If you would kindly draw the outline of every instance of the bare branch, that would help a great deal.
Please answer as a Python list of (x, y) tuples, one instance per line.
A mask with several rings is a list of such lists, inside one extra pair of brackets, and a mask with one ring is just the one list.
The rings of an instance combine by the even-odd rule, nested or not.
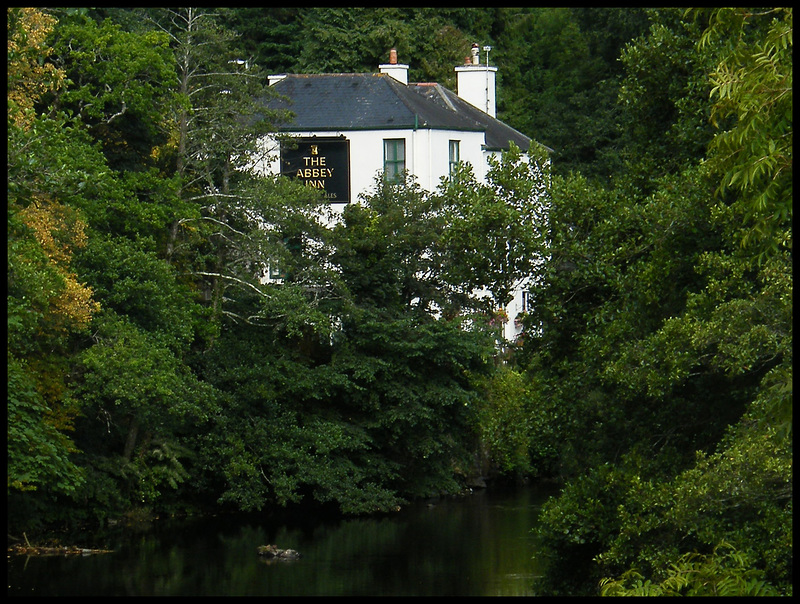
[(214, 277), (234, 282), (247, 287), (258, 293), (258, 295), (264, 298), (269, 298), (270, 296), (265, 292), (260, 289), (253, 284), (233, 276), (216, 273), (201, 271), (196, 271), (194, 274), (203, 276)]
[(122, 107), (120, 111), (110, 116), (104, 123), (109, 124), (114, 120), (127, 112), (127, 107), (125, 102), (123, 99), (122, 103)]

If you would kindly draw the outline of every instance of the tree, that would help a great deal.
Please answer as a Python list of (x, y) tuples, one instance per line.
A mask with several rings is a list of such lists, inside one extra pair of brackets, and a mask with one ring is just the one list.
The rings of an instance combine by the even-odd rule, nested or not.
[(270, 299), (274, 292), (259, 279), (270, 262), (285, 260), (285, 231), (298, 228), (289, 222), (303, 220), (307, 238), (318, 236), (320, 228), (309, 208), (313, 203), (308, 195), (297, 195), (295, 218), (287, 215), (288, 205), (281, 202), (280, 186), (268, 183), (254, 172), (254, 168), (270, 150), (263, 145), (263, 138), (285, 114), (267, 111), (262, 101), (271, 94), (259, 66), (243, 56), (234, 44), (235, 34), (220, 26), (217, 13), (204, 9), (153, 9), (143, 14), (151, 24), (170, 37), (178, 74), (177, 96), (181, 101), (174, 106), (175, 139), (171, 154), (179, 184), (177, 194), (184, 204), (185, 214), (176, 218), (170, 227), (166, 250), (167, 259), (193, 275), (202, 284), (217, 316), (224, 312), (222, 301), (232, 289), (261, 294), (264, 300)]
[[(469, 446), (473, 440), (471, 375), (484, 373), (491, 365), (493, 337), (478, 326), (468, 330), (463, 319), (437, 318), (437, 308), (447, 301), (454, 284), (446, 282), (436, 261), (442, 216), (435, 212), (437, 197), (427, 195), (412, 183), (377, 182), (375, 192), (361, 203), (348, 205), (333, 232), (334, 251), (328, 259), (337, 277), (334, 296), (318, 303), (319, 318), (327, 317), (328, 331), (317, 330), (307, 314), (308, 303), (297, 297), (291, 313), (292, 330), (264, 315), (257, 325), (230, 325), (212, 354), (203, 355), (203, 372), (216, 387), (227, 394), (219, 428), (202, 443), (201, 451), (218, 476), (224, 477), (220, 499), (248, 510), (311, 498), (336, 504), (345, 514), (391, 510), (409, 498), (459, 490), (459, 477), (469, 471)], [(310, 276), (301, 263), (290, 263), (286, 283), (311, 287)], [(253, 309), (261, 305), (257, 293), (250, 300)]]
[(173, 99), (176, 77), (167, 37), (159, 32), (130, 33), (108, 20), (100, 24), (81, 14), (66, 16), (55, 33), (54, 60), (70, 79), (70, 85), (62, 90), (53, 105), (78, 117), (96, 140), (100, 141), (110, 167), (117, 170), (141, 171), (154, 164), (154, 149), (165, 144), (170, 134), (165, 114)]
[(8, 105), (9, 119), (17, 126), (23, 126), (30, 123), (35, 105), (42, 95), (60, 86), (63, 82), (65, 74), (50, 63), (44, 61), (54, 50), (45, 44), (45, 40), (52, 30), (56, 21), (54, 17), (36, 8), (11, 8), (7, 8), (8, 53)]
[(614, 178), (618, 182), (626, 179), (645, 194), (649, 192), (654, 176), (675, 173), (703, 158), (713, 129), (709, 119), (708, 94), (711, 88), (706, 74), (711, 68), (711, 58), (708, 54), (696, 52), (695, 44), (702, 31), (702, 23), (684, 20), (681, 9), (672, 8), (650, 11), (649, 29), (622, 49), (619, 60), (624, 67), (624, 75), (621, 79), (618, 102), (621, 108), (618, 118), (624, 134), (620, 138), (620, 155), (623, 162)]
[[(455, 82), (454, 66), (462, 64), (478, 34), (475, 30), (486, 9), (464, 9), (381, 7), (324, 7), (307, 9), (302, 16), (302, 34), (307, 43), (303, 45), (297, 61), (292, 67), (299, 73), (374, 72), (378, 64), (387, 62), (389, 49), (396, 48), (401, 61), (409, 64), (410, 78), (419, 81), (438, 81), (453, 89)], [(488, 32), (484, 30), (478, 39), (487, 37)]]
[(336, 237), (335, 250), (332, 260), (339, 268), (356, 305), (380, 310), (389, 314), (414, 311), (430, 315), (447, 303), (453, 294), (452, 283), (445, 280), (438, 249), (441, 232), (446, 222), (438, 200), (426, 194), (412, 178), (396, 183), (377, 177), (374, 192), (364, 203), (348, 205), (343, 212), (342, 222), (333, 229)]
[[(791, 575), (784, 560), (791, 558), (791, 411), (791, 255), (779, 245), (761, 257), (761, 264), (740, 246), (750, 218), (744, 208), (758, 196), (753, 183), (769, 189), (775, 180), (753, 180), (739, 193), (728, 187), (731, 166), (716, 155), (726, 132), (739, 132), (749, 114), (740, 120), (726, 122), (722, 134), (707, 137), (709, 161), (690, 161), (676, 153), (673, 174), (660, 177), (640, 162), (614, 191), (599, 191), (578, 180), (554, 181), (552, 212), (554, 263), (537, 298), (544, 302), (535, 314), (543, 332), (530, 341), (528, 371), (534, 371), (542, 388), (540, 399), (555, 398), (563, 419), (560, 433), (567, 446), (561, 459), (572, 460), (577, 453), (588, 472), (577, 469), (561, 496), (543, 509), (542, 533), (562, 565), (567, 558), (572, 572), (582, 559), (588, 576), (641, 576), (640, 588), (683, 589), (689, 560), (708, 560), (690, 570), (714, 574), (713, 585), (750, 589), (765, 585), (733, 583), (739, 570), (711, 557), (714, 546), (727, 541), (778, 593), (791, 593)], [(730, 36), (694, 49), (699, 56), (690, 64), (754, 65), (750, 56), (729, 54), (738, 44), (740, 29), (734, 28)], [(780, 139), (791, 127), (783, 122), (784, 105), (765, 101), (783, 95), (770, 86), (754, 88), (763, 92), (761, 121), (776, 126), (765, 134)], [(785, 26), (755, 21), (745, 34), (753, 57)], [(778, 193), (768, 214), (774, 223), (763, 231), (781, 242), (791, 231)], [(759, 165), (769, 157), (770, 144), (755, 146), (735, 158), (735, 165)], [(659, 27), (651, 30), (651, 38), (625, 51), (632, 58), (674, 34)], [(668, 140), (688, 122), (677, 116), (675, 126), (658, 128)], [(758, 81), (760, 69), (738, 71), (747, 90), (749, 72)], [(706, 112), (711, 116), (719, 109), (713, 96)], [(727, 194), (715, 198), (720, 182), (726, 185)], [(628, 105), (638, 111), (644, 106), (637, 101)], [(620, 587), (621, 583), (609, 580), (603, 585)], [(697, 30), (696, 41), (709, 39)], [(782, 169), (770, 173), (781, 180)]]
[[(169, 339), (163, 337), (157, 330), (147, 331), (133, 325), (129, 319), (107, 312), (95, 323), (95, 344), (80, 354), (75, 380), (75, 395), (80, 398), (86, 419), (77, 428), (85, 447), (81, 460), (93, 475), (86, 491), (91, 498), (95, 514), (100, 517), (121, 512), (133, 504), (164, 507), (167, 496), (161, 490), (168, 486), (174, 490), (190, 476), (186, 467), (192, 460), (192, 454), (181, 442), (181, 437), (194, 432), (216, 409), (216, 393), (207, 385), (199, 381), (174, 350)], [(101, 494), (98, 488), (105, 474), (114, 480), (105, 484), (106, 492)]]
[(66, 387), (69, 365), (65, 358), (71, 336), (83, 331), (99, 308), (91, 289), (81, 282), (73, 267), (73, 253), (86, 244), (86, 224), (79, 213), (57, 200), (61, 191), (51, 185), (56, 167), (37, 152), (46, 149), (63, 161), (70, 149), (53, 142), (49, 121), (33, 113), (40, 96), (63, 83), (64, 73), (43, 62), (51, 51), (44, 40), (55, 23), (55, 19), (36, 9), (8, 8), (9, 46), (8, 163), (8, 292), (7, 296), (8, 320), (9, 417), (8, 428), (8, 494), (41, 490), (59, 493), (73, 493), (84, 479), (72, 456), (77, 449), (67, 433), (72, 430), (77, 408)]
[(549, 162), (544, 150), (535, 146), (530, 150), (530, 161), (523, 158), (521, 150), (514, 146), (500, 159), (491, 159), (486, 183), (476, 182), (469, 166), (462, 166), (457, 174), (440, 188), (445, 223), (441, 259), (448, 280), (468, 290), (487, 290), (490, 310), (505, 306), (510, 300), (514, 290), (523, 282), (539, 272), (547, 247), (548, 211), (546, 194)]
[(576, 170), (585, 177), (605, 183), (623, 167), (621, 158), (626, 130), (619, 121), (623, 116), (617, 102), (623, 73), (618, 55), (624, 46), (647, 29), (649, 10), (640, 8), (579, 7), (541, 7), (529, 8), (515, 7), (499, 9), (502, 31), (496, 35), (497, 46), (491, 54), (499, 68), (498, 115), (506, 122), (552, 149), (553, 172), (564, 175)]
[[(792, 153), (792, 8), (776, 8), (753, 12), (741, 8), (710, 11), (710, 25), (700, 42), (702, 46), (712, 44), (717, 37), (724, 36), (735, 41), (722, 57), (711, 76), (713, 104), (711, 118), (713, 123), (722, 127), (712, 142), (710, 160), (724, 175), (720, 188), (721, 193), (732, 190), (738, 193), (734, 206), (744, 219), (742, 246), (752, 245), (760, 259), (784, 249), (791, 249), (792, 187), (791, 161)], [(754, 29), (765, 32), (750, 42)], [(735, 118), (732, 127), (726, 128), (729, 118)]]
[[(9, 368), (13, 375), (10, 407), (9, 487), (25, 492), (13, 494), (10, 513), (16, 527), (40, 528), (43, 523), (73, 523), (125, 512), (145, 495), (148, 503), (157, 499), (156, 490), (181, 474), (179, 437), (186, 424), (165, 421), (164, 400), (145, 397), (128, 406), (140, 383), (147, 383), (145, 370), (126, 381), (126, 371), (114, 362), (126, 358), (126, 368), (168, 366), (172, 373), (151, 376), (168, 384), (153, 391), (162, 394), (171, 387), (173, 413), (189, 414), (194, 404), (214, 399), (194, 381), (183, 360), (199, 331), (199, 308), (179, 278), (156, 256), (159, 233), (163, 233), (175, 199), (172, 178), (160, 178), (151, 154), (158, 146), (170, 78), (153, 82), (151, 70), (163, 69), (171, 56), (157, 38), (127, 34), (107, 22), (102, 28), (78, 14), (69, 14), (54, 30), (54, 60), (76, 79), (34, 101), (41, 114), (9, 132)], [(128, 427), (126, 444), (115, 451), (112, 428)], [(121, 161), (114, 149), (134, 147), (134, 139), (146, 141), (144, 146)], [(137, 49), (151, 64), (139, 64), (128, 52)], [(116, 142), (112, 149), (96, 144), (106, 134)], [(114, 92), (92, 78), (108, 78), (116, 83)], [(74, 37), (74, 47), (63, 44), (63, 31)], [(109, 133), (127, 117), (131, 127)], [(104, 66), (83, 59), (102, 54)], [(148, 133), (141, 140), (130, 136), (132, 131)], [(108, 346), (121, 340), (138, 345)], [(130, 325), (123, 340), (119, 325)], [(130, 314), (120, 321), (115, 310)], [(146, 471), (135, 471), (146, 458)], [(9, 105), (10, 115), (19, 108)]]

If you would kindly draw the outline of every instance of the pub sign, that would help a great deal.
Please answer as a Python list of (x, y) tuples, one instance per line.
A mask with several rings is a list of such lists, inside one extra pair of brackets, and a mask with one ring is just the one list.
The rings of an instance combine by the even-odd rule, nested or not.
[(325, 199), (333, 203), (349, 203), (350, 196), (349, 140), (339, 137), (300, 137), (281, 142), (281, 174), (299, 179), (307, 185), (324, 190)]

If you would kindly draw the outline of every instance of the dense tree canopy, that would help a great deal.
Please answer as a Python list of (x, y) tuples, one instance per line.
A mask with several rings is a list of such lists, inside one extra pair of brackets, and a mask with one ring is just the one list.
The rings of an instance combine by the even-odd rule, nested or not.
[[(790, 92), (784, 86), (791, 81), (791, 8), (749, 13), (746, 9), (688, 13), (685, 19), (655, 19), (649, 35), (626, 48), (623, 59), (637, 77), (627, 76), (623, 99), (642, 123), (641, 138), (631, 148), (641, 150), (618, 176), (616, 188), (601, 188), (579, 179), (557, 179), (552, 190), (552, 260), (529, 322), (540, 331), (526, 341), (520, 361), (538, 387), (531, 396), (548, 410), (559, 437), (561, 472), (571, 477), (560, 499), (551, 501), (543, 512), (542, 536), (555, 561), (548, 590), (576, 589), (558, 568), (576, 569), (564, 560), (586, 563), (585, 575), (604, 579), (605, 594), (709, 593), (713, 594), (791, 593), (791, 243), (790, 176), (784, 177), (791, 146)], [(687, 64), (716, 67), (689, 75), (709, 98), (702, 112), (717, 130), (697, 129), (697, 103), (656, 83)], [(662, 106), (671, 106), (673, 119), (659, 122), (641, 115), (658, 95), (663, 94)], [(669, 68), (675, 50), (682, 47), (690, 62)], [(647, 63), (667, 70), (649, 88), (648, 78), (658, 74)], [(693, 142), (705, 131), (705, 153)], [(692, 44), (676, 43), (689, 33)]]

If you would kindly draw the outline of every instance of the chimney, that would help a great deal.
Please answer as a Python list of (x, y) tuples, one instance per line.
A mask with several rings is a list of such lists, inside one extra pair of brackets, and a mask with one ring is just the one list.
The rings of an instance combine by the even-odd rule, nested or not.
[(491, 49), (488, 45), (482, 48), (486, 53), (486, 65), (481, 65), (479, 55), (480, 49), (478, 44), (472, 44), (471, 61), (466, 61), (464, 65), (455, 67), (457, 78), (457, 93), (459, 97), (492, 117), (496, 117), (496, 102), (495, 89), (497, 68), (488, 66), (488, 54)]
[(379, 69), (382, 74), (389, 75), (406, 86), (408, 83), (408, 76), (407, 74), (409, 66), (404, 64), (398, 64), (397, 59), (397, 51), (393, 47), (390, 51), (389, 64), (380, 64)]

